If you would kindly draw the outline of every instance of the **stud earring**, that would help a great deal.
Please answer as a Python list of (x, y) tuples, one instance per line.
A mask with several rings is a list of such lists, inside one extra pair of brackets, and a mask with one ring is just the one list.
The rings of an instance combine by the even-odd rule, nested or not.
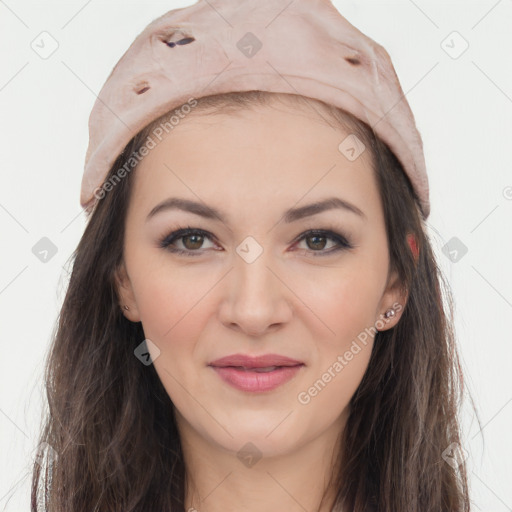
[(384, 313), (384, 317), (388, 319), (394, 317), (396, 313), (394, 309), (392, 308), (390, 308)]
[(123, 305), (123, 309), (128, 310), (129, 310), (129, 307), (127, 305)]

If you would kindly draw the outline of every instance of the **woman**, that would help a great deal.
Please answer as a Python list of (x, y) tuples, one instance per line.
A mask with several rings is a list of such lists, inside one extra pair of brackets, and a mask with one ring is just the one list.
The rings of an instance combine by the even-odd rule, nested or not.
[[(49, 414), (41, 437), (46, 463), (34, 467), (33, 506), (46, 495), (40, 509), (51, 511), (215, 511), (219, 510), (468, 511), (469, 497), (457, 415), (463, 389), (450, 312), (444, 310), (442, 280), (426, 232), (425, 221), (429, 213), (428, 189), (419, 136), (386, 52), (347, 23), (329, 2), (303, 2), (279, 7), (277, 2), (204, 3), (168, 13), (145, 29), (112, 71), (91, 114), (89, 147), (80, 200), (90, 218), (74, 256), (74, 265), (47, 368)], [(341, 70), (335, 70), (322, 50), (336, 41), (352, 45)], [(234, 65), (212, 77), (226, 55)], [(284, 73), (265, 74), (268, 64)]]

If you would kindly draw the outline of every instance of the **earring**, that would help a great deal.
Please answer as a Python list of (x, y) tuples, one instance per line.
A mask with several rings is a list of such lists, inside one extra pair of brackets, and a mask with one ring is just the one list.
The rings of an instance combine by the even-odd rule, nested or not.
[(394, 317), (396, 313), (394, 309), (393, 308), (389, 308), (384, 314), (384, 317), (387, 319)]
[(129, 310), (129, 307), (127, 305), (123, 305), (123, 309), (128, 310)]

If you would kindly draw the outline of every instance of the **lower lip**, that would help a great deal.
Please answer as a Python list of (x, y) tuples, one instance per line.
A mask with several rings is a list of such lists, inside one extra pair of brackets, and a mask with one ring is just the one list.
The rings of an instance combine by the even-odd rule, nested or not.
[(296, 365), (298, 366), (281, 367), (275, 370), (268, 372), (259, 372), (248, 370), (239, 369), (232, 367), (212, 367), (223, 380), (239, 390), (251, 392), (260, 392), (272, 390), (290, 380), (296, 375), (303, 365)]

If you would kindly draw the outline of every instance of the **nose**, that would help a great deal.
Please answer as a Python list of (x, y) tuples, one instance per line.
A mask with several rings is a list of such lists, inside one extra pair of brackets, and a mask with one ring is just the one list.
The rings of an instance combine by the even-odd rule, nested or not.
[(227, 327), (244, 333), (250, 336), (259, 336), (282, 327), (289, 322), (293, 315), (292, 304), (292, 293), (277, 270), (271, 267), (265, 253), (251, 263), (246, 262), (243, 258), (236, 256), (233, 268), (226, 277), (224, 298), (219, 309), (219, 319)]

